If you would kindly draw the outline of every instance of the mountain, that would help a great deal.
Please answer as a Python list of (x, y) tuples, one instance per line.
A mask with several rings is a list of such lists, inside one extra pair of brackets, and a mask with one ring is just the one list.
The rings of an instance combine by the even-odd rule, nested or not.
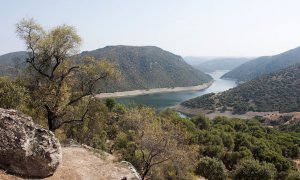
[(285, 112), (300, 111), (300, 64), (296, 64), (289, 67), (278, 72), (266, 75), (261, 76), (255, 79), (242, 84), (236, 87), (221, 93), (215, 94), (213, 93), (201, 96), (184, 102), (180, 105), (191, 108), (214, 109), (222, 110), (228, 109), (232, 109), (234, 113), (243, 113), (247, 111), (261, 111), (259, 112), (276, 111)]
[(297, 63), (300, 63), (300, 47), (296, 48), (274, 56), (266, 56), (260, 57), (245, 63), (235, 68), (231, 71), (223, 75), (221, 78), (234, 79), (235, 79), (239, 82), (241, 82), (248, 81), (257, 77), (264, 74), (268, 74), (285, 68)]
[(16, 52), (8, 53), (0, 56), (0, 76), (5, 76), (3, 75), (10, 76), (16, 76), (18, 72), (18, 68), (25, 66), (21, 63), (24, 62), (25, 57), (26, 59), (27, 53), (24, 51), (18, 51)]
[(27, 52), (25, 51), (16, 51), (18, 52), (13, 52), (5, 54), (0, 56), (0, 65), (14, 67), (27, 57)]
[(189, 64), (193, 66), (196, 66), (202, 63), (210, 60), (214, 58), (212, 57), (207, 57), (203, 56), (203, 57), (188, 56), (183, 58), (188, 64)]
[(222, 58), (217, 58), (211, 59), (207, 61), (201, 63), (195, 66), (198, 69), (204, 72), (211, 72), (217, 70), (231, 70), (236, 67), (250, 60), (249, 58), (245, 58), (241, 57), (242, 58), (226, 57)]
[(124, 91), (140, 89), (160, 88), (167, 87), (176, 87), (193, 86), (209, 82), (213, 79), (210, 76), (194, 68), (183, 60), (180, 56), (176, 55), (157, 47), (151, 46), (109, 46), (92, 51), (87, 51), (80, 54), (79, 56), (92, 56), (98, 59), (105, 59), (118, 65), (123, 78), (120, 82), (108, 82), (103, 86), (101, 87), (102, 92), (107, 92)]

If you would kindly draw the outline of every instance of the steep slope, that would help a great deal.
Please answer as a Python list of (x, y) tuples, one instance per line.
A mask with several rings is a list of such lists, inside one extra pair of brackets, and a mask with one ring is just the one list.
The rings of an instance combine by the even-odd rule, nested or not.
[(209, 60), (199, 64), (196, 66), (195, 67), (200, 70), (204, 72), (211, 72), (217, 70), (231, 70), (236, 67), (237, 67), (242, 64), (250, 60), (248, 59), (250, 58), (233, 58), (227, 57), (229, 58), (217, 58)]
[(80, 56), (92, 56), (98, 59), (105, 59), (118, 65), (123, 78), (120, 82), (108, 82), (101, 87), (102, 92), (107, 92), (124, 91), (140, 89), (160, 88), (167, 87), (177, 87), (194, 86), (208, 82), (213, 78), (194, 68), (185, 62), (181, 57), (153, 46), (143, 46), (139, 47), (135, 46), (109, 46), (92, 51), (80, 53)]
[(264, 74), (267, 74), (278, 71), (285, 68), (297, 63), (300, 63), (300, 47), (296, 48), (274, 56), (268, 56), (260, 57), (245, 63), (237, 67), (231, 71), (223, 75), (222, 78), (235, 79), (238, 81), (248, 81), (257, 77)]
[(183, 102), (181, 105), (187, 107), (192, 108), (215, 109), (219, 110), (232, 109), (234, 113), (243, 113), (250, 110), (253, 111), (278, 111), (285, 112), (300, 111), (300, 64), (297, 64), (290, 67), (275, 73), (267, 75), (262, 76), (231, 89), (222, 93), (216, 94), (212, 93)]

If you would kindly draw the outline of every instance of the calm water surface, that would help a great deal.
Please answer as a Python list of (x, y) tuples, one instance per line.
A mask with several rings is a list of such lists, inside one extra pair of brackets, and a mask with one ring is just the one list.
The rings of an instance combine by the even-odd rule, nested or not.
[(166, 93), (162, 93), (143, 95), (127, 97), (118, 98), (116, 99), (119, 103), (128, 104), (134, 103), (135, 104), (143, 104), (156, 108), (157, 110), (161, 110), (165, 108), (174, 106), (180, 103), (189, 99), (213, 92), (215, 93), (217, 92), (221, 92), (227, 90), (236, 86), (236, 85), (235, 81), (229, 80), (220, 79), (221, 76), (227, 72), (229, 71), (225, 70), (221, 70), (219, 71), (215, 71), (211, 73), (209, 73), (214, 79), (215, 80), (213, 84), (208, 88), (204, 90), (194, 91), (174, 92)]

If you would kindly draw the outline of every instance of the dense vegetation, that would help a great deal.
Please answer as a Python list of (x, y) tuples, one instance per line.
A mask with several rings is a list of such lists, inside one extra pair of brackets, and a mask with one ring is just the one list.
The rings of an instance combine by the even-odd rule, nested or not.
[(87, 52), (80, 53), (80, 56), (91, 56), (100, 59), (105, 59), (113, 63), (117, 64), (122, 75), (122, 79), (117, 83), (109, 81), (99, 87), (102, 92), (127, 91), (127, 90), (144, 89), (156, 88), (171, 87), (193, 86), (212, 81), (211, 77), (195, 69), (184, 61), (181, 57), (153, 46), (135, 47), (137, 46), (107, 46), (107, 47)]
[(247, 111), (278, 111), (285, 112), (300, 111), (300, 64), (296, 64), (288, 68), (272, 74), (262, 76), (251, 81), (247, 82), (225, 92), (217, 94), (212, 93), (183, 102), (182, 105), (190, 108), (217, 109), (221, 110), (223, 109), (233, 108), (234, 113), (243, 113)]
[(267, 74), (273, 73), (297, 63), (300, 63), (300, 47), (293, 49), (277, 55), (273, 56), (268, 56), (260, 57), (245, 63), (237, 67), (231, 71), (223, 75), (222, 78), (236, 79), (238, 81), (248, 81), (262, 75)]
[[(102, 110), (104, 114), (99, 114), (99, 121), (103, 125), (97, 127), (93, 125), (92, 121), (87, 122), (82, 125), (76, 125), (70, 128), (68, 136), (76, 139), (82, 142), (89, 142), (89, 145), (108, 149), (112, 152), (117, 153), (121, 153), (123, 159), (129, 161), (138, 169), (141, 174), (154, 179), (194, 179), (196, 175), (200, 175), (210, 179), (224, 179), (228, 178), (241, 179), (241, 178), (250, 179), (255, 175), (256, 179), (284, 179), (290, 176), (300, 175), (295, 172), (295, 167), (291, 159), (299, 157), (300, 134), (280, 131), (270, 127), (266, 127), (255, 120), (250, 120), (230, 119), (223, 117), (216, 118), (212, 121), (202, 115), (195, 117), (191, 120), (179, 117), (176, 112), (170, 110), (166, 110), (157, 115), (151, 108), (141, 106), (135, 107), (125, 107), (119, 104), (114, 107), (113, 111), (109, 116), (109, 121), (100, 120), (100, 117), (107, 117), (107, 110)], [(91, 132), (98, 133), (98, 136), (90, 136), (94, 133), (86, 133)], [(105, 143), (105, 139), (109, 139), (110, 144)], [(97, 132), (94, 128), (99, 128)]]
[(229, 58), (216, 58), (200, 63), (194, 67), (204, 72), (212, 72), (218, 70), (231, 70), (248, 61), (250, 60), (247, 58), (233, 58), (227, 57)]

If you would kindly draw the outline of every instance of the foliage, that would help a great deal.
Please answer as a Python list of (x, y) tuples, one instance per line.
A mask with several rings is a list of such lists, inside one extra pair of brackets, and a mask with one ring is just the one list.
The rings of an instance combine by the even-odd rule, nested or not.
[(201, 158), (196, 168), (196, 174), (200, 175), (208, 179), (209, 180), (221, 180), (226, 179), (227, 173), (226, 175), (226, 170), (224, 164), (220, 161), (214, 158), (206, 157), (202, 157), (204, 158)]
[(16, 82), (7, 77), (0, 77), (0, 106), (1, 108), (12, 109), (24, 110), (25, 107), (28, 102), (29, 98), (26, 88), (20, 85)]
[[(150, 177), (164, 179), (174, 177), (174, 173), (176, 174), (176, 178), (182, 177), (182, 179), (186, 179), (192, 171), (193, 167), (193, 163), (196, 153), (196, 147), (188, 145), (187, 136), (188, 138), (190, 133), (186, 132), (189, 128), (184, 127), (184, 123), (178, 122), (174, 119), (168, 118), (168, 112), (165, 112), (158, 116), (153, 109), (146, 107), (134, 107), (127, 110), (125, 114), (121, 116), (118, 125), (120, 129), (116, 137), (115, 149), (122, 153), (124, 158), (134, 164), (138, 168), (142, 178)], [(163, 172), (164, 169), (168, 169), (168, 173)], [(160, 174), (160, 176), (156, 175)]]
[(294, 171), (290, 172), (285, 180), (300, 180), (300, 173), (297, 171)]
[(248, 180), (252, 179), (263, 180), (271, 180), (275, 178), (276, 176), (276, 169), (273, 164), (263, 162), (263, 163), (258, 162), (260, 161), (252, 160), (243, 160), (237, 167), (236, 172), (234, 176), (234, 179), (243, 179)]
[[(46, 109), (49, 129), (53, 131), (59, 128), (64, 124), (76, 122), (82, 122), (90, 109), (90, 102), (93, 96), (96, 91), (96, 87), (100, 80), (115, 76), (117, 72), (116, 66), (106, 61), (97, 61), (91, 57), (85, 57), (80, 64), (75, 64), (71, 58), (78, 50), (81, 42), (81, 40), (74, 27), (65, 25), (58, 26), (46, 32), (41, 26), (32, 19), (24, 20), (17, 23), (17, 32), (19, 36), (26, 44), (28, 55), (26, 62), (28, 66), (22, 77), (33, 101), (32, 103), (38, 108), (44, 107)], [(77, 106), (81, 106), (80, 110)]]
[(107, 98), (106, 100), (105, 98), (105, 104), (110, 112), (111, 112), (114, 107), (116, 104), (116, 103), (115, 99), (111, 98)]
[(196, 116), (191, 119), (191, 120), (196, 126), (197, 127), (200, 129), (207, 129), (205, 130), (209, 129), (211, 124), (209, 118), (203, 115), (204, 114), (200, 114)]
[(67, 138), (70, 138), (75, 140), (80, 143), (99, 149), (103, 149), (105, 150), (107, 149), (106, 145), (106, 141), (107, 127), (106, 121), (108, 117), (107, 111), (104, 109), (106, 109), (102, 103), (98, 100), (94, 99), (95, 100), (92, 100), (90, 105), (90, 109), (87, 114), (82, 123), (78, 123), (76, 124), (74, 123), (69, 125), (65, 127)]

